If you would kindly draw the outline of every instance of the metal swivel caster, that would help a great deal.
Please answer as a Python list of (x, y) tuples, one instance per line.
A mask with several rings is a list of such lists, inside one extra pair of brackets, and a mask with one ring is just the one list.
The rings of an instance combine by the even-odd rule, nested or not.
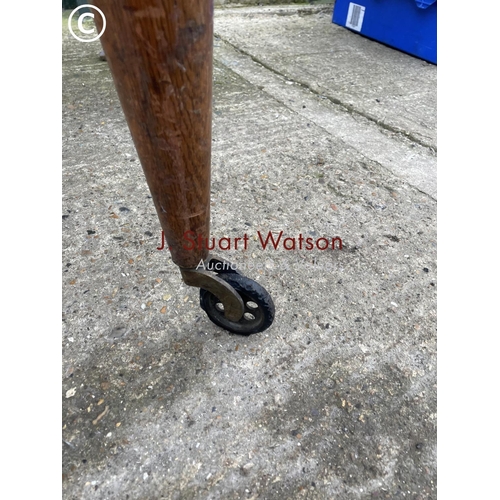
[(233, 333), (244, 335), (248, 335), (261, 332), (267, 329), (273, 323), (275, 312), (274, 304), (270, 295), (260, 284), (251, 279), (241, 275), (221, 273), (217, 275), (231, 286), (232, 286), (242, 299), (244, 306), (244, 311), (242, 316), (238, 321), (234, 321), (227, 318), (224, 313), (224, 305), (217, 297), (207, 290), (200, 289), (200, 305), (212, 322), (221, 327)]
[(182, 276), (186, 284), (200, 287), (200, 305), (212, 322), (218, 326), (235, 334), (248, 335), (261, 332), (270, 327), (273, 322), (275, 314), (275, 309), (273, 301), (269, 293), (260, 284), (236, 271), (232, 270), (230, 264), (222, 259), (210, 256), (207, 260), (209, 267), (223, 269), (212, 276), (205, 270), (191, 270), (181, 269)]

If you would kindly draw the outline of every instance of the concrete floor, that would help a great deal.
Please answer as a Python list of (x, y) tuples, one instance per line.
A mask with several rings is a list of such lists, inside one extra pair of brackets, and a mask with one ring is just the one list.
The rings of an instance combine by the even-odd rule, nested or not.
[[(436, 499), (436, 67), (331, 24), (331, 7), (297, 5), (217, 9), (215, 18), (212, 191), (212, 236), (250, 236), (248, 251), (225, 251), (222, 256), (250, 269), (244, 273), (266, 287), (275, 301), (277, 318), (269, 330), (246, 338), (230, 334), (212, 324), (200, 308), (198, 290), (185, 285), (166, 251), (157, 251), (161, 228), (106, 64), (98, 59), (99, 43), (79, 43), (63, 28), (63, 499), (373, 499)], [(285, 236), (341, 237), (343, 250), (293, 251), (262, 249), (257, 234), (283, 230)]]

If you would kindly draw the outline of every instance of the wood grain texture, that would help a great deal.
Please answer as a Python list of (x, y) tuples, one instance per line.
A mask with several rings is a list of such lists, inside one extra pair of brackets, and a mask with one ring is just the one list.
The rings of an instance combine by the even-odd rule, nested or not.
[[(151, 192), (158, 216), (174, 261), (178, 266), (186, 268), (196, 267), (207, 255), (207, 249), (184, 250), (184, 233), (191, 231), (204, 238), (209, 236), (210, 214), (210, 170), (211, 148), (213, 23), (213, 0), (93, 0), (93, 4), (104, 12), (107, 25), (101, 40), (129, 128)], [(102, 27), (100, 16), (96, 14), (95, 21), (99, 31)]]

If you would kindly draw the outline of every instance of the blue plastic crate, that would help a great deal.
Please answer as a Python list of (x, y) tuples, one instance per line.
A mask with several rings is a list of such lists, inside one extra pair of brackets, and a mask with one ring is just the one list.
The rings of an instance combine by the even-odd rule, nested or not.
[(433, 63), (437, 64), (437, 0), (354, 0), (336, 0), (333, 15), (333, 22), (382, 43)]

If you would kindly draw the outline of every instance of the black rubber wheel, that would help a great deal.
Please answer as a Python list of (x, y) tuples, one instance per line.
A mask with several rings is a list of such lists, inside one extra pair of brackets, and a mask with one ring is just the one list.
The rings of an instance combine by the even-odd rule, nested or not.
[(274, 304), (270, 295), (260, 284), (242, 275), (233, 273), (219, 273), (218, 276), (232, 286), (239, 294), (244, 302), (245, 308), (243, 316), (238, 322), (230, 321), (225, 317), (223, 305), (219, 299), (210, 292), (204, 289), (200, 289), (200, 306), (206, 313), (211, 321), (222, 328), (236, 334), (245, 335), (261, 332), (270, 327), (274, 319), (275, 311)]

